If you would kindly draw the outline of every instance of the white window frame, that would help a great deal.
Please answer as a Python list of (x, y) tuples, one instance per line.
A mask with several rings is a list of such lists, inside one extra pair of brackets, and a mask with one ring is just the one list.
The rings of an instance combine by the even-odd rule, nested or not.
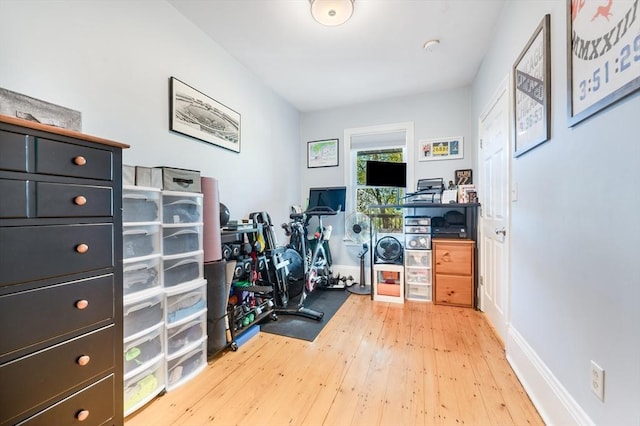
[[(403, 148), (403, 156), (407, 165), (407, 187), (404, 192), (410, 192), (407, 188), (414, 188), (414, 122), (404, 122), (398, 123), (366, 127), (345, 129), (344, 133), (343, 156), (345, 160), (345, 170), (344, 181), (347, 188), (346, 201), (345, 218), (355, 212), (356, 204), (356, 190), (357, 184), (356, 160), (358, 151), (379, 149), (396, 148)], [(382, 135), (386, 133), (397, 133), (400, 132), (405, 132), (405, 138), (404, 145), (396, 143), (390, 143), (385, 145), (373, 144), (370, 146), (364, 145), (359, 145), (357, 149), (352, 149), (352, 138), (362, 136), (369, 136)]]

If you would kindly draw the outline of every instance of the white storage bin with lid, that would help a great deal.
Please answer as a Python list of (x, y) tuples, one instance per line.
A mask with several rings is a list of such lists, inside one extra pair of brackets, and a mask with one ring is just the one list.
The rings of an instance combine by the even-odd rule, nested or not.
[(173, 390), (184, 384), (202, 372), (206, 366), (206, 338), (203, 338), (193, 349), (185, 348), (185, 350), (177, 353), (171, 357), (167, 358), (166, 367), (166, 371), (167, 383), (166, 387), (167, 391)]
[(123, 210), (122, 219), (124, 223), (145, 222), (160, 222), (160, 189), (148, 188), (132, 186), (123, 186)]
[(207, 295), (206, 280), (202, 279), (192, 281), (165, 290), (165, 313), (166, 311), (165, 324), (168, 326), (179, 321), (200, 313), (207, 308), (206, 295)]
[(163, 207), (162, 220), (163, 224), (174, 224), (201, 223), (203, 220), (202, 216), (203, 200), (203, 194), (186, 192), (182, 192), (162, 191), (162, 203)]
[(161, 354), (146, 368), (139, 372), (134, 372), (128, 376), (124, 376), (124, 415), (125, 417), (142, 407), (157, 395), (165, 389), (166, 382), (165, 378), (166, 366), (164, 355)]
[(191, 253), (201, 250), (203, 246), (202, 235), (202, 225), (191, 225), (187, 226), (181, 225), (165, 225), (163, 227), (163, 254), (167, 256), (172, 255)]
[(151, 329), (164, 321), (163, 308), (164, 296), (161, 288), (158, 287), (143, 291), (124, 297), (123, 315), (124, 331), (124, 336), (125, 340), (146, 334)]
[(139, 291), (162, 286), (161, 275), (162, 277), (162, 260), (160, 254), (156, 254), (145, 257), (129, 259), (123, 261), (123, 290), (125, 296)]
[(135, 374), (136, 370), (143, 369), (164, 353), (163, 337), (164, 323), (160, 322), (147, 333), (139, 337), (125, 339), (124, 344), (124, 376)]
[(123, 226), (123, 258), (126, 259), (149, 256), (155, 254), (161, 254), (161, 239), (160, 224), (128, 225)]
[(172, 287), (187, 282), (202, 278), (203, 276), (203, 252), (200, 251), (194, 254), (184, 255), (165, 256), (163, 260), (163, 283), (165, 288)]
[(167, 357), (171, 357), (187, 348), (188, 350), (201, 341), (202, 337), (207, 337), (206, 324), (206, 310), (191, 316), (177, 322), (166, 327), (166, 353)]

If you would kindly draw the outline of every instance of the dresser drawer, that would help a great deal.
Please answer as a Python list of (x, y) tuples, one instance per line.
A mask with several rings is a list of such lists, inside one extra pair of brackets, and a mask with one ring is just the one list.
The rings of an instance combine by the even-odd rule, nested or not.
[(40, 138), (36, 138), (36, 173), (106, 180), (112, 180), (113, 174), (113, 159), (110, 151), (70, 144)]
[(473, 305), (473, 295), (472, 291), (473, 287), (473, 280), (471, 276), (461, 276), (436, 274), (435, 298), (435, 302), (438, 303), (469, 307)]
[[(0, 366), (0, 407), (3, 407), (0, 417), (0, 424), (24, 413), (35, 406), (53, 403), (65, 393), (70, 391), (75, 387), (107, 373), (113, 368), (115, 359), (114, 348), (115, 326), (106, 328), (54, 346)], [(62, 424), (59, 420), (52, 424)]]
[[(42, 226), (10, 227), (0, 228), (0, 286), (80, 272), (113, 267), (113, 229), (112, 224), (87, 224), (85, 225), (64, 225)], [(31, 267), (17, 267), (17, 265), (25, 265), (26, 261)], [(85, 247), (87, 252), (80, 253)]]
[(28, 169), (28, 136), (16, 133), (4, 131), (0, 131), (0, 169), (6, 170), (26, 172)]
[(435, 269), (437, 273), (467, 275), (471, 275), (473, 271), (473, 242), (468, 242), (461, 240), (460, 243), (454, 242), (454, 243), (438, 241), (434, 244), (433, 256), (433, 261), (435, 265)]
[(113, 196), (111, 187), (105, 187), (61, 184), (43, 182), (36, 182), (36, 217), (77, 217), (100, 216), (113, 216), (113, 207), (112, 200)]
[[(81, 424), (84, 426), (96, 426), (101, 425), (114, 418), (115, 410), (113, 396), (115, 391), (114, 376), (111, 375), (98, 382), (65, 399), (41, 412), (23, 422), (17, 424), (20, 425), (37, 426), (66, 425)], [(86, 418), (80, 422), (79, 418), (83, 418), (86, 414)]]
[[(58, 342), (71, 333), (89, 329), (93, 326), (114, 319), (114, 275), (105, 276), (75, 281), (35, 290), (0, 296), (0, 360), (15, 351), (35, 345), (51, 343), (55, 338)], [(83, 309), (80, 301), (89, 302)]]
[(0, 218), (26, 218), (28, 215), (27, 201), (28, 187), (29, 182), (21, 180), (0, 179), (0, 208)]

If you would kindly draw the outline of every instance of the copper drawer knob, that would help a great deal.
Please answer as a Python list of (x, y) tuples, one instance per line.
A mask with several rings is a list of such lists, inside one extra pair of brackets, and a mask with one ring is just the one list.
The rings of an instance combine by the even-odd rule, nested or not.
[(75, 165), (82, 166), (86, 165), (87, 161), (85, 157), (81, 156), (77, 156), (73, 158), (73, 162)]
[(82, 299), (84, 300), (81, 300), (77, 301), (75, 305), (77, 309), (82, 310), (83, 310), (87, 308), (89, 304), (88, 300)]
[(81, 366), (86, 366), (90, 361), (90, 356), (86, 355), (82, 355), (77, 359), (77, 363)]
[(86, 420), (89, 416), (90, 413), (89, 410), (81, 410), (76, 414), (76, 418), (78, 421), (82, 421)]
[(74, 203), (79, 206), (82, 206), (86, 204), (87, 202), (87, 200), (85, 196), (79, 195), (74, 198)]
[(82, 254), (86, 253), (89, 249), (89, 245), (83, 243), (76, 246), (76, 252)]

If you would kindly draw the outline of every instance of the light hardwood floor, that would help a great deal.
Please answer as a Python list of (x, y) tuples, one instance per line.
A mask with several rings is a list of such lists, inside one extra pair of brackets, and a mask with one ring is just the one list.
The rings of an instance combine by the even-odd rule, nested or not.
[(260, 332), (236, 351), (226, 351), (211, 360), (204, 372), (183, 386), (154, 400), (142, 410), (126, 419), (126, 426), (197, 425), (460, 425), (543, 425), (542, 421), (505, 358), (503, 348), (480, 311), (414, 302), (399, 304), (373, 302), (366, 296), (351, 295), (313, 343)]

